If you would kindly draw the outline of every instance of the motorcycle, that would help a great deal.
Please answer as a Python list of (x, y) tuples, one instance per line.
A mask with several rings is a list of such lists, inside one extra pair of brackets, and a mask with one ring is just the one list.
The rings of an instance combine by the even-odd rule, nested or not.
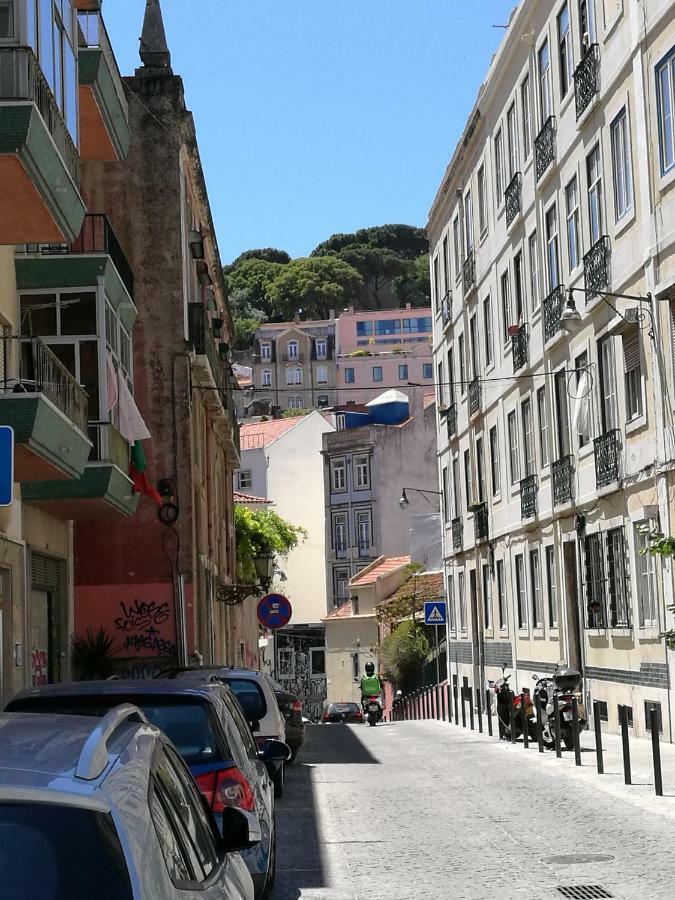
[[(522, 696), (513, 692), (509, 684), (510, 675), (506, 675), (506, 665), (502, 665), (502, 677), (496, 681), (489, 681), (489, 687), (496, 695), (498, 727), (500, 739), (511, 740), (511, 710), (513, 707), (515, 726), (515, 739), (519, 738), (523, 732)], [(534, 734), (535, 719), (533, 706), (529, 691), (525, 691), (525, 715), (527, 723), (528, 737), (533, 738)]]
[(373, 695), (364, 698), (363, 703), (364, 711), (367, 717), (368, 725), (373, 727), (382, 719), (383, 713), (382, 707), (380, 699), (377, 695)]
[(579, 730), (585, 730), (588, 726), (581, 688), (581, 674), (576, 670), (566, 666), (558, 665), (551, 677), (540, 678), (537, 674), (532, 676), (535, 683), (535, 696), (537, 715), (541, 714), (541, 727), (543, 744), (549, 749), (554, 749), (556, 745), (555, 724), (555, 696), (558, 700), (560, 727), (560, 737), (566, 749), (570, 751), (574, 748), (573, 699), (577, 700), (577, 707)]

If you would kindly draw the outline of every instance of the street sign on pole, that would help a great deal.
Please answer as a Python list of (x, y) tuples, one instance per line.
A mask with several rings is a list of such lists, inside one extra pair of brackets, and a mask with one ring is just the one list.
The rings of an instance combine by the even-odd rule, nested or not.
[(292, 615), (292, 607), (290, 601), (283, 595), (274, 593), (270, 593), (262, 597), (258, 603), (257, 610), (257, 617), (259, 622), (264, 626), (272, 630), (281, 628), (288, 624)]
[(435, 601), (426, 601), (424, 604), (424, 620), (426, 625), (445, 625), (447, 613), (446, 608), (446, 601), (437, 600)]
[(12, 427), (4, 425), (0, 427), (0, 507), (6, 507), (12, 505), (13, 495), (14, 465), (14, 432)]

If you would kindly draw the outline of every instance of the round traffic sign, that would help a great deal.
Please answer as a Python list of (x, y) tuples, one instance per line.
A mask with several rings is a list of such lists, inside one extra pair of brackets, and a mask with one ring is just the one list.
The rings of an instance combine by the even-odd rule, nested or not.
[(292, 615), (292, 606), (288, 598), (280, 594), (272, 593), (262, 597), (258, 603), (257, 608), (257, 617), (259, 622), (264, 626), (273, 630), (282, 628), (289, 623)]

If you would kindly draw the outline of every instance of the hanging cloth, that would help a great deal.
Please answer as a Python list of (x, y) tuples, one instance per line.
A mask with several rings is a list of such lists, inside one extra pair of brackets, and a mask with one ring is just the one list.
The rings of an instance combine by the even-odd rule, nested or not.
[(119, 394), (117, 373), (114, 366), (110, 353), (106, 351), (106, 399), (107, 411), (109, 412), (117, 405)]
[(585, 438), (590, 438), (591, 434), (590, 397), (590, 380), (587, 372), (583, 371), (580, 377), (576, 389), (576, 398), (573, 415), (573, 431)]
[(138, 441), (150, 438), (150, 433), (140, 413), (124, 377), (120, 371), (118, 375), (119, 397), (119, 431), (131, 445)]

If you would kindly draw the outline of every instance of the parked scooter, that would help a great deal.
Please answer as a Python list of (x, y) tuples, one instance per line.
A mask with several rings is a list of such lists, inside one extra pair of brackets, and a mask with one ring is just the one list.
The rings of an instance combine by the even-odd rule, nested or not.
[(554, 749), (556, 745), (555, 726), (555, 711), (554, 696), (558, 698), (561, 740), (567, 750), (574, 750), (573, 709), (573, 701), (576, 697), (578, 714), (579, 730), (585, 730), (588, 726), (581, 688), (581, 675), (578, 671), (567, 666), (558, 664), (552, 676), (540, 678), (536, 674), (532, 676), (535, 683), (535, 706), (538, 716), (541, 709), (541, 724), (543, 744), (550, 749)]
[[(513, 707), (515, 724), (515, 739), (519, 738), (523, 732), (522, 698), (520, 694), (515, 694), (509, 684), (510, 675), (506, 675), (506, 665), (502, 665), (502, 677), (496, 681), (489, 681), (489, 688), (496, 693), (499, 735), (500, 739), (511, 740), (511, 711)], [(532, 701), (528, 689), (525, 693), (525, 714), (527, 722), (528, 737), (534, 738), (535, 719)]]
[(368, 725), (373, 727), (383, 718), (383, 713), (381, 701), (379, 695), (373, 695), (364, 698), (363, 705), (367, 718)]

